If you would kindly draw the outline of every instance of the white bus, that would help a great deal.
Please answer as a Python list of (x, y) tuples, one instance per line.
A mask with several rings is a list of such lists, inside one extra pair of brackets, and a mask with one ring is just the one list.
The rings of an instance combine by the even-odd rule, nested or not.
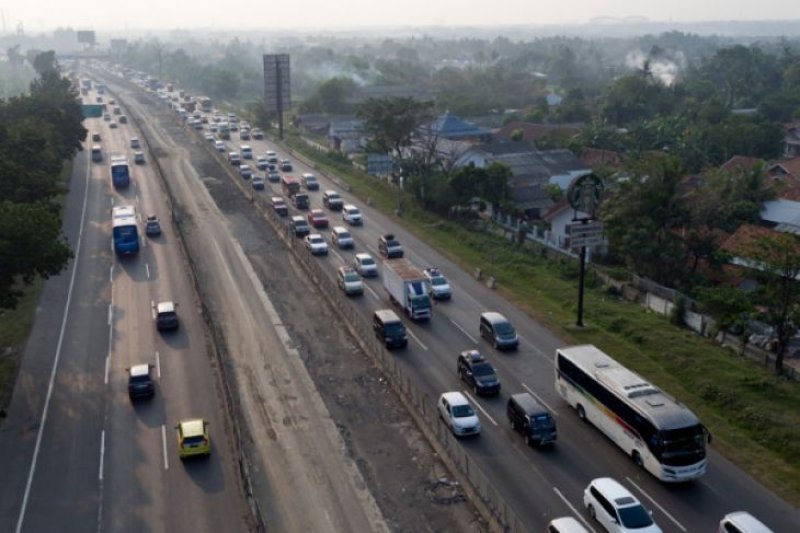
[(557, 349), (555, 359), (555, 387), (561, 397), (578, 412), (579, 417), (591, 423), (605, 434), (638, 464), (663, 481), (670, 482), (686, 481), (698, 478), (706, 472), (707, 464), (705, 444), (707, 433), (704, 427), (689, 409), (613, 359), (593, 345), (582, 345)]

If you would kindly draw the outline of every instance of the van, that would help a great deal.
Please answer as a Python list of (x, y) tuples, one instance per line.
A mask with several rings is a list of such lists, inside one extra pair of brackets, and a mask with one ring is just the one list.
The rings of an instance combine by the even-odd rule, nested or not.
[(301, 176), (301, 183), (307, 190), (312, 191), (316, 191), (320, 189), (319, 183), (316, 178), (314, 174), (308, 173), (303, 173)]
[(340, 249), (351, 249), (355, 247), (355, 243), (349, 231), (345, 228), (341, 226), (336, 226), (332, 228), (331, 237), (332, 242)]
[(310, 233), (310, 227), (308, 223), (304, 217), (298, 215), (291, 218), (290, 225), (295, 236), (298, 237), (304, 237)]
[(525, 442), (528, 446), (541, 446), (555, 443), (557, 436), (556, 423), (549, 411), (530, 394), (526, 392), (512, 395), (507, 404), (507, 415), (512, 430), (519, 432), (523, 435)]
[(572, 517), (563, 517), (552, 520), (548, 525), (546, 533), (588, 533), (588, 530), (581, 525), (578, 520)]
[(661, 528), (653, 521), (651, 512), (645, 508), (631, 492), (614, 479), (606, 477), (593, 479), (584, 491), (583, 502), (590, 516), (600, 524), (608, 533), (662, 533)]
[(511, 324), (502, 314), (495, 312), (484, 312), (480, 318), (480, 335), (490, 343), (492, 344), (495, 349), (502, 350), (506, 349), (511, 350), (517, 349), (519, 340), (515, 330)]
[(253, 159), (253, 154), (251, 146), (247, 145), (241, 145), (240, 148), (241, 154), (243, 159)]
[(308, 195), (305, 193), (300, 193), (298, 192), (292, 196), (292, 200), (296, 208), (301, 210), (305, 210), (309, 209), (310, 203)]
[(772, 530), (765, 525), (763, 523), (747, 512), (740, 511), (728, 514), (719, 523), (718, 533), (772, 533)]
[(405, 325), (395, 312), (389, 309), (376, 310), (373, 315), (373, 327), (376, 337), (383, 341), (387, 349), (406, 347), (408, 340)]

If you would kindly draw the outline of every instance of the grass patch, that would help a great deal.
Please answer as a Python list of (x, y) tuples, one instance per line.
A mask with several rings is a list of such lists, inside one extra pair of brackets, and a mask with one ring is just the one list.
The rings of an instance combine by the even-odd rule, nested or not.
[[(411, 198), (405, 197), (403, 218), (395, 216), (398, 191), (389, 185), (306, 145), (296, 137), (290, 137), (286, 143), (315, 161), (320, 169), (337, 176), (362, 200), (369, 198), (374, 206), (445, 254), (469, 273), (476, 267), (496, 277), (499, 291), (569, 343), (590, 343), (596, 345), (676, 397), (693, 410), (712, 432), (716, 449), (796, 506), (800, 504), (800, 384), (777, 377), (769, 370), (687, 330), (671, 325), (668, 317), (657, 315), (636, 304), (621, 300), (595, 280), (586, 285), (584, 322), (591, 327), (575, 329), (577, 298), (577, 264), (565, 259), (545, 259), (534, 248), (517, 246), (501, 238), (497, 233), (472, 231), (459, 224), (422, 211)], [(626, 279), (626, 273), (614, 272), (614, 279)]]

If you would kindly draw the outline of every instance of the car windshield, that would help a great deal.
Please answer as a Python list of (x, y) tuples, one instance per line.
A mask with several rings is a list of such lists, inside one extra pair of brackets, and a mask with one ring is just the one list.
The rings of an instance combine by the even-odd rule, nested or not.
[(356, 282), (360, 280), (359, 276), (355, 273), (349, 273), (344, 275), (344, 280), (347, 282)]
[(350, 239), (351, 237), (351, 235), (349, 233), (345, 232), (340, 232), (339, 235), (339, 239)]
[(623, 507), (618, 510), (621, 524), (627, 528), (634, 529), (647, 527), (653, 524), (652, 518), (645, 508), (640, 505), (634, 505), (636, 506)]
[(460, 418), (474, 416), (474, 412), (470, 405), (457, 405), (452, 407), (452, 413), (455, 418)]
[(188, 446), (200, 444), (204, 441), (204, 437), (201, 435), (196, 436), (184, 437), (183, 441), (183, 445)]
[(145, 375), (133, 376), (129, 379), (131, 383), (139, 384), (140, 383), (146, 383), (150, 381), (150, 379), (149, 375), (143, 374)]
[(478, 376), (489, 376), (495, 374), (493, 367), (488, 363), (477, 363), (472, 366), (473, 375)]
[(396, 240), (387, 240), (387, 246), (392, 247), (394, 247), (399, 246), (399, 242)]
[(399, 335), (404, 333), (404, 326), (400, 323), (390, 323), (385, 325), (385, 330), (386, 334), (390, 336)]
[(510, 336), (514, 335), (514, 328), (509, 323), (505, 322), (501, 322), (495, 325), (495, 329), (496, 333), (500, 336)]
[(372, 258), (362, 258), (361, 261), (362, 266), (372, 266), (376, 264)]
[(434, 286), (439, 286), (446, 285), (447, 283), (446, 279), (442, 276), (436, 276), (431, 279), (431, 284)]
[(312, 244), (320, 244), (324, 242), (324, 240), (320, 237), (314, 237), (309, 239)]
[(553, 421), (551, 417), (545, 414), (540, 415), (532, 416), (532, 423), (534, 427), (539, 428), (551, 428), (553, 425)]

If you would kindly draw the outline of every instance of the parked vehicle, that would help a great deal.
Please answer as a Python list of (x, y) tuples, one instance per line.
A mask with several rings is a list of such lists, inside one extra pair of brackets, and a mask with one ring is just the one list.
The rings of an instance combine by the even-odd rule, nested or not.
[(403, 308), (406, 314), (413, 320), (425, 320), (431, 318), (431, 303), (429, 295), (427, 278), (405, 258), (385, 260), (383, 266), (383, 284), (392, 301)]

